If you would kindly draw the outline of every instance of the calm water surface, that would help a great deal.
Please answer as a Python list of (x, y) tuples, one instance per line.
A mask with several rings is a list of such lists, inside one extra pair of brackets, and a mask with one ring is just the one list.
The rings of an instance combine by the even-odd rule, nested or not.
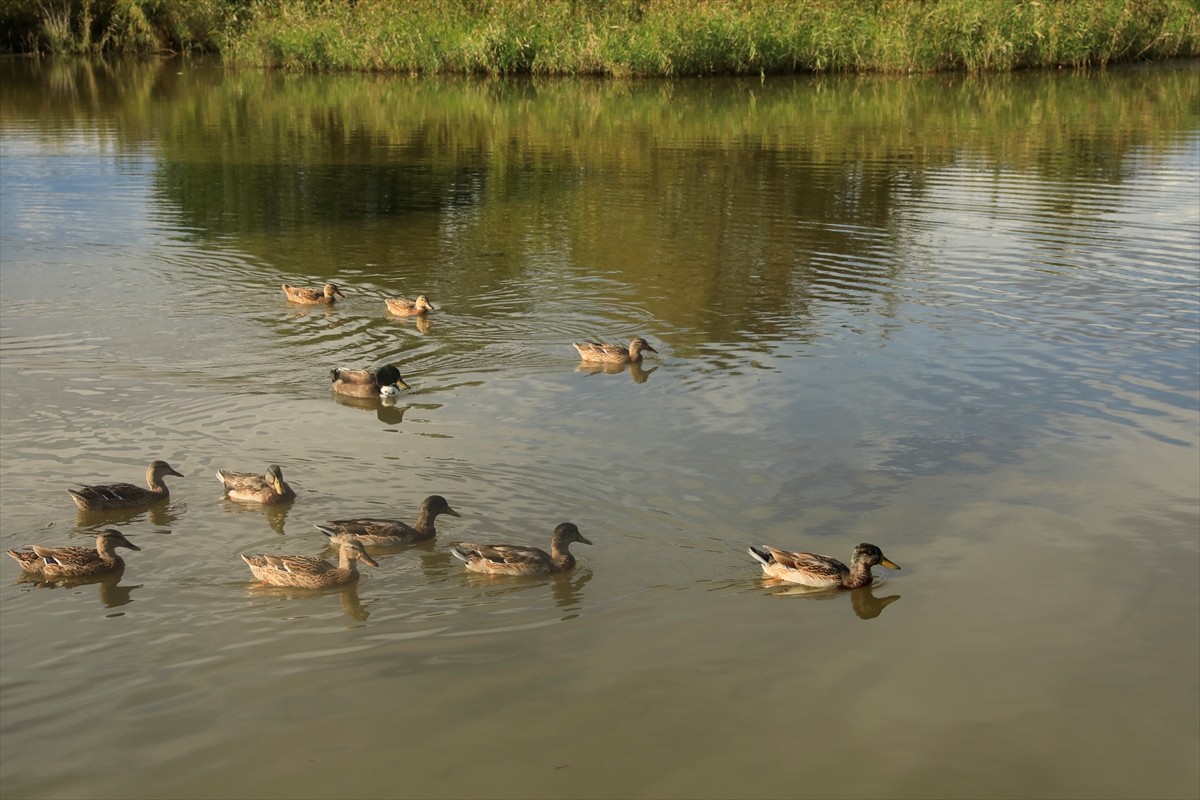
[[(1200, 287), (1200, 87), (1193, 64), (1071, 75), (675, 82), (510, 82), (228, 73), (201, 63), (115, 64), (37, 61), (0, 64), (0, 545), (91, 543), (96, 529), (116, 525), (141, 544), (120, 580), (59, 587), (22, 581), (15, 562), (0, 563), (0, 780), (7, 798), (416, 797), (1195, 797), (1200, 791)], [(325, 553), (315, 521), (362, 514), (413, 518), (421, 498), (436, 491), (463, 515), (441, 520), (436, 544), (385, 554), (355, 589), (311, 593), (255, 587), (239, 552)], [(864, 591), (817, 595), (765, 584), (744, 548), (761, 542), (844, 557), (866, 540), (904, 567)], [(446, 548), (458, 539), (541, 544), (567, 519), (594, 541), (573, 573), (548, 580), (468, 576)], [(180, 469), (167, 505), (116, 519), (77, 516), (64, 488), (82, 482), (138, 480), (154, 457)], [(292, 507), (268, 512), (224, 501), (214, 469), (260, 470), (278, 462), (300, 495)], [(391, 407), (331, 397), (328, 368), (397, 363), (413, 388)], [(594, 373), (580, 367), (571, 340), (646, 336), (661, 352), (640, 368)], [(290, 307), (278, 285), (339, 282), (348, 299), (330, 310)], [(382, 299), (425, 292), (439, 309), (426, 324), (388, 317)]]

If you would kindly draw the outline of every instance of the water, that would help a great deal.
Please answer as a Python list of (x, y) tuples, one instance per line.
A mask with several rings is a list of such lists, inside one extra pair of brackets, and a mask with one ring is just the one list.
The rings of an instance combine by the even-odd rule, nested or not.
[[(1200, 460), (1200, 91), (1190, 63), (1075, 75), (667, 82), (487, 81), (226, 72), (205, 63), (7, 62), (0, 69), (0, 533), (4, 547), (88, 542), (113, 523), (141, 545), (119, 580), (53, 588), (22, 580), (15, 562), (0, 564), (0, 779), (5, 797), (1181, 797), (1200, 793)], [(239, 552), (326, 553), (313, 522), (361, 514), (413, 519), (421, 498), (443, 493), (462, 518), (440, 517), (437, 543), (382, 555), (355, 588), (327, 593), (255, 587)], [(812, 593), (764, 582), (744, 548), (755, 542), (846, 557), (859, 541), (875, 542), (903, 568), (854, 593)], [(459, 540), (546, 545), (554, 525), (571, 520), (593, 541), (569, 576), (508, 580), (467, 574), (446, 548)], [(179, 469), (168, 505), (115, 519), (77, 516), (64, 489), (79, 482), (136, 481), (155, 457)], [(397, 363), (413, 388), (394, 406), (339, 400), (328, 391), (328, 368)], [(300, 496), (292, 507), (265, 511), (224, 501), (214, 469), (260, 470), (277, 462)], [(638, 335), (661, 351), (639, 369), (583, 370), (569, 342)], [(290, 307), (278, 286), (332, 280), (348, 295), (332, 309)], [(388, 317), (382, 299), (425, 292), (439, 309), (425, 322)]]

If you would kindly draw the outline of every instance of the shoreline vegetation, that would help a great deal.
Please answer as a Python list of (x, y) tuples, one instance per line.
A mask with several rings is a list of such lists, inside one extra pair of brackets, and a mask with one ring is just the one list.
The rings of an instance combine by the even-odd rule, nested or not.
[(810, 72), (989, 72), (1044, 68), (1092, 68), (1118, 63), (1200, 57), (1200, 6), (1193, 0), (34, 0), (0, 0), (0, 47), (16, 53), (69, 54), (216, 52), (230, 65), (301, 71), (355, 71), (421, 74), (483, 74), (588, 75), (626, 77), (788, 74)]

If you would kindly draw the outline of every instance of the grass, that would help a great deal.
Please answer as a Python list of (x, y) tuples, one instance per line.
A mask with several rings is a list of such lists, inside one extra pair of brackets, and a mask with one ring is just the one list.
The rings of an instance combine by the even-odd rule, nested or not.
[[(231, 63), (291, 70), (341, 70), (434, 73), (647, 76), (866, 71), (894, 73), (942, 71), (1004, 71), (1027, 68), (1092, 67), (1127, 61), (1200, 56), (1200, 10), (1194, 0), (39, 0), (37, 15), (23, 17), (27, 49), (57, 52), (93, 52), (101, 50), (215, 49)], [(13, 8), (29, 6), (16, 0), (0, 0), (0, 24)]]

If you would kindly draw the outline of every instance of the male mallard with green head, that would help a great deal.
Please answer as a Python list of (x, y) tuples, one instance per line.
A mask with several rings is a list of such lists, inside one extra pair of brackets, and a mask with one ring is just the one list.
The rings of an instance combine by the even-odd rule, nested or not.
[(390, 397), (398, 394), (400, 390), (411, 388), (404, 381), (398, 368), (389, 364), (375, 370), (338, 368), (331, 370), (332, 386), (333, 391), (340, 394), (357, 397)]

